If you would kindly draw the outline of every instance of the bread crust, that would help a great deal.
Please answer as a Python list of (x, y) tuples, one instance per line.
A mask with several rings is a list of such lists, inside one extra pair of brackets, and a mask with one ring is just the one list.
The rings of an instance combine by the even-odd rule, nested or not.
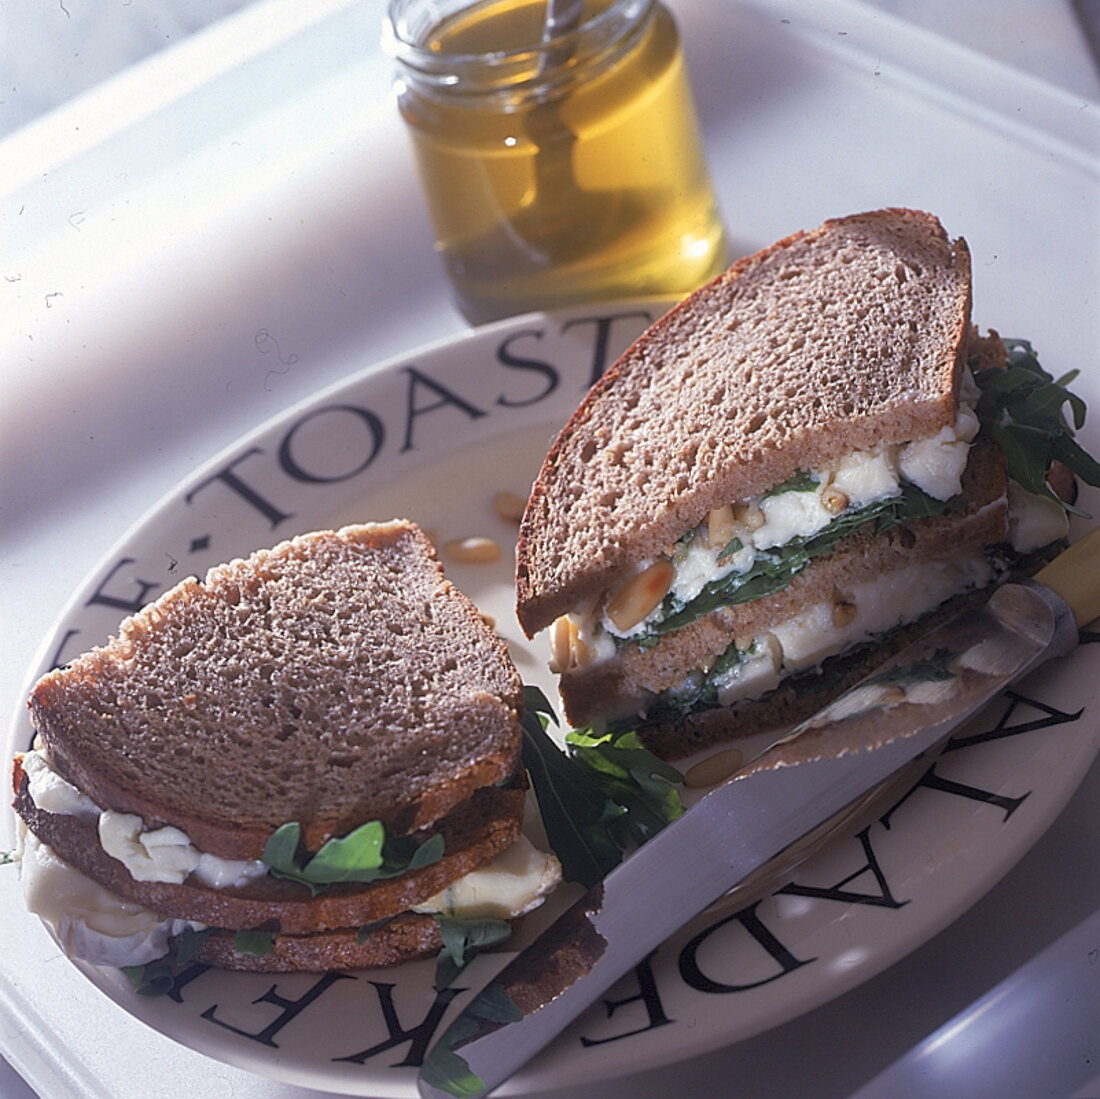
[(31, 798), (19, 756), (13, 766), (14, 807), (28, 827), (64, 861), (117, 896), (148, 908), (164, 916), (194, 921), (229, 930), (262, 929), (296, 935), (362, 926), (391, 917), (430, 897), (508, 848), (521, 834), (526, 798), (523, 781), (507, 787), (490, 787), (477, 791), (470, 801), (431, 829), (444, 835), (444, 855), (436, 864), (394, 878), (368, 883), (337, 883), (313, 896), (305, 885), (268, 875), (240, 888), (213, 889), (192, 877), (180, 884), (136, 881), (123, 864), (106, 853), (99, 841), (96, 822), (72, 815), (49, 813), (38, 808)]
[(413, 523), (396, 520), (304, 535), (210, 570), (204, 581), (186, 580), (122, 623), (112, 640), (41, 678), (29, 699), (30, 717), (58, 772), (103, 808), (141, 815), (148, 829), (168, 823), (184, 830), (199, 849), (229, 859), (258, 859), (270, 834), (282, 824), (297, 820), (310, 850), (368, 820), (381, 820), (390, 836), (419, 831), (466, 802), (477, 789), (507, 779), (520, 764), (522, 683), (505, 647), (472, 603), (447, 580), (432, 545)]
[(888, 209), (828, 221), (816, 230), (796, 233), (733, 265), (654, 324), (597, 382), (553, 443), (535, 483), (520, 530), (517, 552), (517, 617), (529, 638), (566, 612), (616, 586), (635, 562), (655, 556), (717, 506), (753, 497), (802, 468), (815, 468), (841, 453), (928, 436), (954, 420), (970, 315), (970, 259), (965, 240), (950, 241), (937, 219), (918, 210)]
[(243, 954), (235, 948), (231, 931), (215, 931), (203, 941), (196, 954), (196, 961), (229, 970), (270, 973), (305, 972), (323, 972), (391, 967), (438, 954), (443, 945), (439, 922), (430, 916), (406, 912), (387, 922), (360, 940), (357, 929), (342, 929), (307, 935), (275, 935), (270, 953), (259, 955)]

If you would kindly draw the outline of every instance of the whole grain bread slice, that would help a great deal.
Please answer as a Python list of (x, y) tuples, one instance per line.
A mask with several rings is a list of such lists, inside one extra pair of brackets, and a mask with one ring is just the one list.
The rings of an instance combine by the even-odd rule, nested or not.
[(521, 526), (517, 552), (517, 615), (528, 636), (624, 579), (633, 563), (656, 555), (715, 507), (752, 497), (802, 469), (815, 468), (844, 453), (928, 435), (953, 421), (965, 358), (971, 299), (969, 253), (964, 240), (950, 240), (935, 216), (915, 210), (886, 209), (828, 221), (816, 230), (797, 233), (737, 263), (654, 324), (600, 379), (553, 443), (533, 488)]
[(268, 952), (257, 954), (244, 953), (236, 947), (232, 931), (216, 930), (202, 942), (195, 956), (196, 961), (223, 969), (266, 973), (311, 972), (315, 973), (388, 967), (437, 955), (443, 944), (439, 921), (430, 916), (405, 912), (365, 934), (354, 928), (334, 930), (303, 935), (275, 934)]
[(390, 836), (418, 831), (450, 813), (480, 788), (511, 777), (520, 759), (522, 685), (505, 647), (471, 601), (448, 582), (430, 542), (414, 524), (399, 520), (307, 534), (210, 570), (204, 580), (187, 579), (122, 623), (115, 638), (40, 679), (29, 700), (31, 719), (56, 770), (103, 808), (139, 814), (149, 829), (168, 823), (184, 830), (198, 849), (230, 859), (257, 859), (274, 829), (297, 820), (309, 851), (369, 820), (381, 820)]

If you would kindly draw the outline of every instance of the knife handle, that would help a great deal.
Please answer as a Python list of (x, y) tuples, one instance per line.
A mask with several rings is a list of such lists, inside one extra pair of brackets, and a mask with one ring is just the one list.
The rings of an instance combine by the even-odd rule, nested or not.
[(1073, 612), (1078, 627), (1082, 627), (1100, 616), (1100, 527), (1095, 527), (1040, 570), (1033, 579), (1052, 590), (1066, 602)]

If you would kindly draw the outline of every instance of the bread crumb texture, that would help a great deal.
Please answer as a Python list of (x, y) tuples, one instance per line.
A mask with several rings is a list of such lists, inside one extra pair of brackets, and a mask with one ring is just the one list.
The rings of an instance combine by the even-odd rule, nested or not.
[(517, 604), (521, 624), (530, 635), (625, 575), (632, 562), (654, 556), (717, 506), (749, 498), (794, 474), (846, 452), (907, 441), (951, 423), (964, 359), (970, 308), (970, 260), (964, 240), (950, 241), (936, 217), (916, 211), (889, 209), (834, 220), (813, 231), (799, 233), (738, 262), (662, 318), (615, 363), (593, 389), (554, 443), (534, 487), (520, 533)]
[(305, 535), (210, 570), (204, 581), (186, 580), (122, 623), (117, 637), (40, 680), (30, 701), (32, 719), (57, 769), (104, 807), (140, 813), (148, 826), (167, 822), (183, 828), (201, 849), (231, 857), (257, 857), (268, 834), (286, 821), (299, 821), (310, 848), (367, 820), (380, 819), (394, 835), (429, 825), (469, 798), (477, 788), (509, 777), (519, 762), (522, 685), (505, 649), (471, 602), (447, 581), (432, 546), (414, 524), (397, 520)]

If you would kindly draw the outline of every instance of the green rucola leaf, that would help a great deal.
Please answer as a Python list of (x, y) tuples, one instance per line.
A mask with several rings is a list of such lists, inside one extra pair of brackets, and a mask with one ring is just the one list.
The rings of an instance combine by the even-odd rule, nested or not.
[(566, 739), (569, 751), (580, 764), (590, 770), (596, 782), (613, 802), (625, 811), (610, 825), (619, 837), (620, 847), (643, 843), (684, 812), (684, 808), (675, 784), (683, 779), (678, 770), (657, 757), (646, 748), (634, 730), (596, 735), (590, 730), (569, 732)]
[(484, 1082), (472, 1072), (464, 1058), (455, 1051), (469, 1039), (483, 1031), (492, 1031), (503, 1025), (523, 1021), (523, 1012), (499, 983), (493, 982), (481, 991), (432, 1047), (424, 1061), (420, 1075), (421, 1080), (439, 1090), (459, 1098), (476, 1095), (484, 1091)]
[(561, 862), (565, 880), (580, 882), (589, 888), (621, 861), (622, 853), (612, 836), (608, 825), (624, 811), (609, 799), (589, 774), (561, 750), (547, 733), (543, 721), (554, 712), (538, 687), (525, 687), (525, 705), (523, 719), (523, 762), (530, 776), (550, 845)]
[(435, 986), (438, 991), (449, 987), (458, 975), (478, 953), (507, 940), (513, 927), (509, 921), (494, 919), (461, 919), (453, 917), (439, 917), (443, 946), (437, 960)]
[(262, 857), (273, 875), (304, 884), (315, 895), (324, 887), (340, 882), (368, 882), (383, 878), (395, 877), (412, 869), (418, 869), (439, 860), (443, 856), (444, 840), (438, 833), (419, 845), (409, 836), (387, 842), (381, 822), (371, 821), (360, 826), (346, 836), (329, 839), (311, 858), (299, 855), (301, 829), (297, 821), (282, 825), (268, 840)]
[(233, 937), (234, 948), (240, 953), (255, 956), (265, 956), (272, 953), (274, 948), (274, 933), (270, 931), (258, 930), (242, 930), (236, 932)]
[(273, 871), (291, 871), (296, 869), (297, 850), (300, 842), (301, 828), (297, 822), (290, 822), (281, 826), (269, 837), (261, 858)]
[(175, 965), (183, 967), (190, 963), (197, 954), (202, 944), (213, 932), (214, 928), (207, 928), (198, 931), (185, 927), (176, 940), (175, 953)]
[[(983, 434), (998, 444), (1006, 455), (1009, 476), (1028, 491), (1056, 500), (1069, 510), (1075, 510), (1068, 502), (1060, 500), (1045, 481), (1054, 460), (1060, 461), (1078, 477), (1090, 485), (1100, 486), (1100, 466), (1073, 438), (1074, 430), (1083, 427), (1086, 415), (1086, 403), (1067, 388), (1079, 372), (1070, 370), (1056, 381), (1041, 365), (1030, 343), (1023, 340), (1003, 340), (1007, 361), (1004, 368), (989, 368), (974, 375), (982, 394), (977, 409)], [(1072, 426), (1063, 410), (1068, 404)]]
[(384, 826), (378, 821), (370, 821), (360, 826), (344, 837), (335, 837), (327, 841), (307, 864), (305, 870), (310, 881), (316, 884), (328, 884), (343, 881), (371, 880), (374, 872), (381, 867), (383, 862), (382, 848), (385, 841)]

